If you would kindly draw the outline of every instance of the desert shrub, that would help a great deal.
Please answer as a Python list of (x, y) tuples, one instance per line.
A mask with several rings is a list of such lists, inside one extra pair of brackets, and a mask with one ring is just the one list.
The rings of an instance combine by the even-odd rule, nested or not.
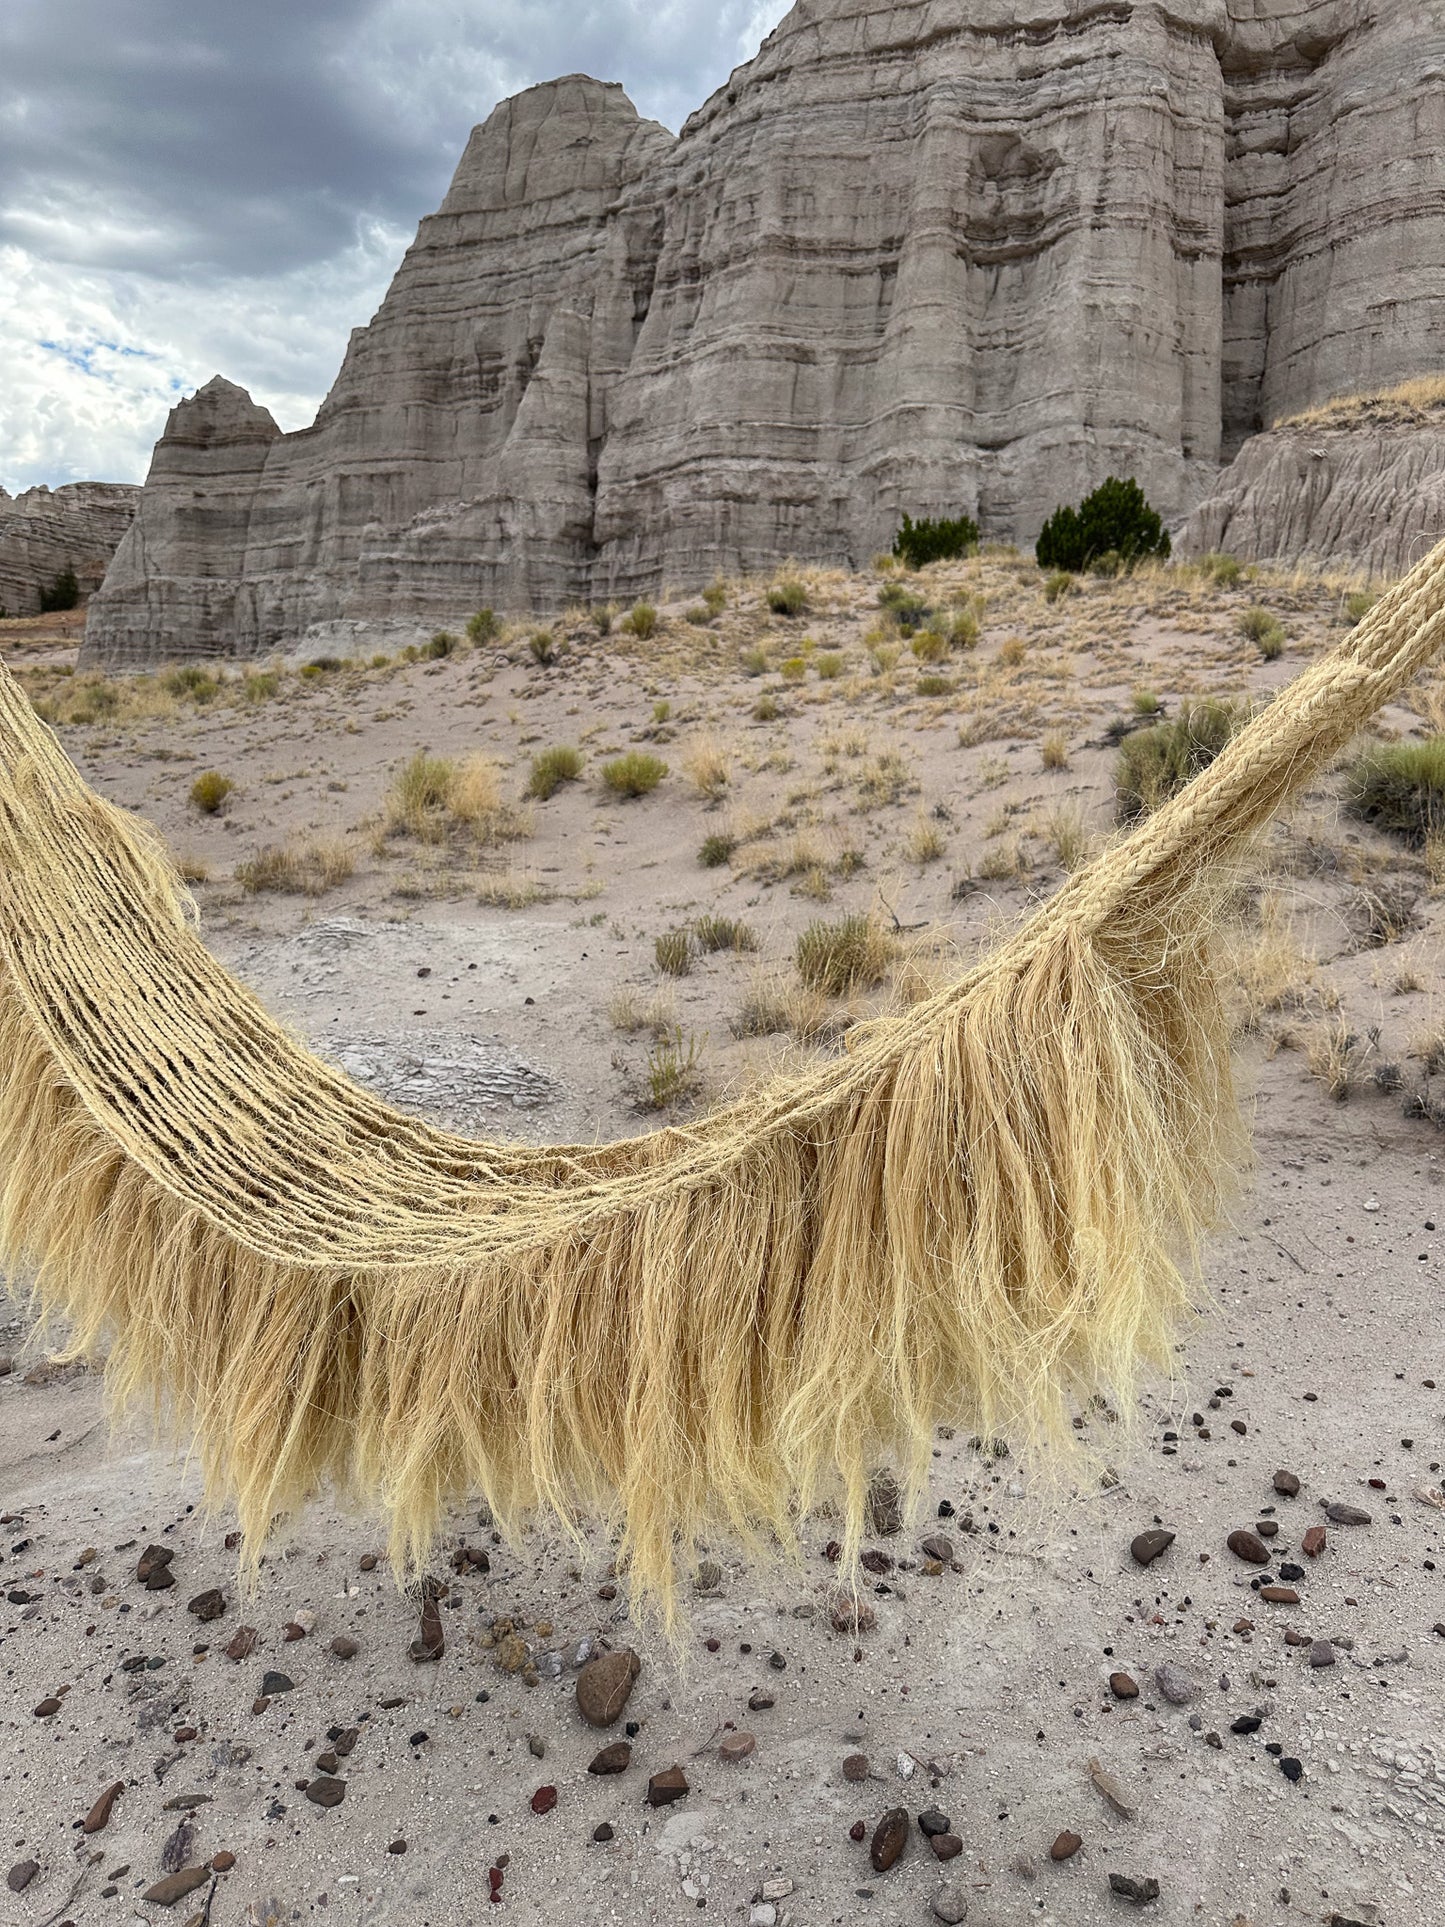
[(266, 670), (247, 670), (243, 673), (242, 692), (248, 702), (259, 702), (271, 699), (279, 693), (282, 680), (280, 671), (274, 669)]
[(1044, 581), (1043, 590), (1046, 603), (1055, 603), (1063, 597), (1077, 592), (1078, 586), (1073, 575), (1066, 570), (1054, 569), (1049, 572)]
[(1134, 732), (1123, 739), (1116, 764), (1115, 783), (1119, 820), (1129, 822), (1148, 814), (1183, 787), (1212, 762), (1239, 726), (1240, 716), (1235, 706), (1211, 698), (1186, 705), (1176, 719)]
[(676, 929), (657, 936), (655, 943), (655, 958), (658, 969), (668, 976), (681, 977), (690, 974), (692, 955), (692, 939), (686, 930)]
[(668, 764), (649, 752), (629, 751), (603, 765), (601, 773), (605, 787), (616, 796), (631, 798), (646, 795), (656, 788), (668, 773)]
[(1131, 708), (1134, 715), (1140, 717), (1153, 717), (1161, 714), (1163, 706), (1161, 699), (1156, 692), (1142, 686), (1136, 688), (1131, 695)]
[(709, 913), (698, 919), (694, 927), (694, 934), (699, 948), (706, 953), (712, 954), (724, 951), (743, 953), (756, 951), (759, 947), (756, 935), (748, 924), (740, 920)]
[(700, 796), (711, 803), (717, 803), (726, 792), (730, 777), (730, 761), (727, 751), (713, 737), (703, 737), (690, 745), (683, 759), (686, 772)]
[(940, 698), (953, 693), (954, 684), (948, 676), (936, 673), (922, 673), (917, 677), (916, 689), (919, 696), (926, 698)]
[(1345, 612), (1351, 625), (1356, 626), (1367, 616), (1379, 600), (1378, 594), (1372, 591), (1359, 590), (1349, 593), (1345, 599)]
[(931, 613), (931, 607), (927, 600), (909, 587), (906, 582), (894, 579), (885, 583), (878, 593), (878, 602), (905, 636), (910, 636), (922, 627)]
[(756, 677), (766, 673), (768, 666), (767, 656), (763, 648), (754, 646), (744, 651), (740, 657), (740, 666), (743, 674), (749, 677)]
[(610, 635), (616, 612), (611, 604), (595, 606), (591, 611), (591, 619), (594, 629), (599, 636), (604, 638)]
[(737, 837), (725, 832), (714, 832), (706, 837), (700, 847), (698, 861), (702, 868), (721, 868), (728, 863), (737, 847)]
[(555, 661), (557, 653), (557, 642), (555, 634), (549, 629), (541, 629), (533, 633), (529, 639), (528, 648), (535, 662), (540, 666), (549, 666)]
[(965, 556), (978, 548), (979, 532), (977, 523), (966, 515), (953, 519), (923, 519), (915, 523), (906, 512), (893, 545), (893, 555), (912, 568), (919, 569), (930, 563)]
[(458, 645), (458, 639), (453, 633), (446, 631), (437, 631), (421, 649), (420, 653), (422, 660), (441, 660), (451, 657)]
[(1000, 665), (1010, 668), (1016, 668), (1023, 664), (1027, 655), (1027, 644), (1024, 638), (1019, 636), (1010, 636), (999, 647), (997, 659)]
[(728, 600), (728, 592), (725, 584), (720, 581), (715, 581), (702, 591), (702, 599), (711, 616), (716, 617), (726, 608)]
[(191, 805), (200, 812), (207, 815), (216, 815), (236, 788), (232, 779), (216, 771), (208, 771), (197, 777), (191, 786), (189, 797)]
[(485, 644), (495, 640), (500, 632), (501, 625), (495, 611), (488, 606), (479, 610), (470, 617), (466, 625), (466, 632), (469, 639), (475, 644)]
[(980, 638), (982, 626), (981, 617), (978, 607), (970, 605), (953, 612), (944, 622), (943, 631), (952, 646), (958, 649), (970, 649), (976, 646)]
[(922, 868), (940, 859), (945, 854), (946, 840), (937, 822), (921, 814), (909, 832), (905, 842), (905, 850), (910, 860)]
[(1210, 583), (1219, 588), (1232, 588), (1240, 582), (1245, 573), (1243, 565), (1232, 555), (1225, 553), (1210, 553), (1201, 558), (1198, 565), (1200, 571)]
[(340, 838), (317, 838), (299, 845), (268, 846), (236, 867), (235, 879), (248, 894), (268, 892), (318, 897), (351, 877), (355, 870), (355, 855)]
[(1356, 815), (1383, 830), (1399, 834), (1415, 845), (1424, 846), (1430, 837), (1445, 828), (1445, 735), (1438, 735), (1422, 742), (1373, 747), (1360, 756), (1348, 771), (1345, 788), (1349, 808)]
[(752, 707), (750, 714), (754, 721), (765, 722), (776, 721), (784, 713), (781, 706), (773, 694), (765, 692)]
[(1259, 606), (1253, 606), (1240, 613), (1237, 626), (1241, 635), (1256, 644), (1265, 660), (1275, 661), (1283, 652), (1287, 638), (1283, 625), (1271, 611)]
[(484, 757), (475, 756), (459, 761), (418, 751), (398, 770), (385, 799), (383, 825), (386, 832), (409, 835), (422, 842), (439, 843), (461, 832), (487, 845), (526, 834), (525, 823), (502, 802), (497, 771)]
[(814, 665), (819, 679), (825, 681), (837, 680), (842, 674), (844, 669), (844, 657), (838, 652), (822, 652), (815, 657)]
[(168, 694), (181, 699), (188, 699), (203, 706), (213, 700), (219, 689), (219, 679), (215, 673), (200, 666), (192, 664), (178, 666), (164, 673), (160, 679), (162, 689)]
[(806, 612), (808, 605), (808, 594), (805, 585), (795, 578), (788, 578), (772, 584), (767, 593), (768, 608), (774, 614), (793, 619)]
[(680, 1029), (675, 1029), (670, 1035), (657, 1043), (649, 1053), (646, 1082), (646, 1100), (651, 1109), (660, 1111), (668, 1109), (695, 1093), (701, 1085), (703, 1045), (695, 1036), (684, 1037)]
[(706, 605), (702, 603), (688, 607), (684, 613), (684, 619), (690, 625), (698, 627), (705, 627), (711, 623), (712, 617), (710, 612)]
[(1147, 556), (1167, 557), (1171, 551), (1170, 539), (1158, 513), (1151, 508), (1136, 481), (1110, 477), (1076, 508), (1060, 506), (1045, 524), (1036, 544), (1036, 557), (1040, 568), (1080, 573), (1108, 554), (1118, 555), (1121, 568)]
[(799, 975), (805, 985), (828, 996), (841, 997), (882, 982), (895, 952), (892, 941), (869, 915), (850, 915), (834, 923), (819, 921), (808, 926), (799, 937), (794, 958)]
[(779, 672), (784, 682), (790, 684), (799, 684), (806, 678), (807, 666), (805, 659), (799, 656), (786, 659), (779, 665)]
[(918, 632), (911, 638), (910, 647), (915, 658), (922, 664), (935, 665), (945, 660), (949, 652), (948, 639), (938, 630), (931, 627)]
[(650, 639), (656, 632), (658, 625), (658, 613), (654, 606), (644, 601), (638, 601), (623, 620), (622, 627), (639, 639)]
[(536, 754), (532, 759), (526, 793), (529, 797), (539, 800), (548, 800), (566, 783), (574, 781), (580, 776), (583, 764), (583, 754), (573, 746), (553, 746)]
[(77, 577), (73, 568), (67, 567), (58, 573), (50, 585), (40, 590), (40, 614), (46, 614), (72, 610), (79, 604), (80, 590)]
[(1116, 578), (1125, 571), (1127, 565), (1121, 552), (1116, 549), (1109, 549), (1094, 557), (1088, 565), (1089, 573), (1097, 578), (1107, 580)]
[(652, 719), (654, 726), (660, 727), (667, 724), (671, 720), (672, 708), (670, 700), (662, 699), (654, 702), (652, 713)]
[(1040, 748), (1041, 758), (1044, 769), (1054, 771), (1067, 769), (1069, 765), (1069, 753), (1067, 739), (1061, 730), (1051, 730), (1044, 735)]

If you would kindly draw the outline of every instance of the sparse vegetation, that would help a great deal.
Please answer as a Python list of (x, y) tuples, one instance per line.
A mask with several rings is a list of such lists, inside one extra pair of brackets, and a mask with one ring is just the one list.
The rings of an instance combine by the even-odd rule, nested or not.
[(702, 599), (711, 616), (716, 619), (727, 607), (729, 596), (726, 584), (720, 580), (716, 580), (702, 591)]
[(823, 681), (837, 680), (844, 673), (844, 657), (838, 652), (821, 652), (814, 658), (814, 666), (819, 679)]
[(1081, 573), (1107, 554), (1117, 555), (1122, 568), (1150, 556), (1169, 557), (1171, 541), (1158, 513), (1150, 507), (1136, 481), (1110, 477), (1076, 508), (1060, 507), (1046, 522), (1036, 544), (1036, 558), (1041, 569)]
[(910, 861), (922, 868), (942, 859), (946, 848), (946, 840), (938, 823), (921, 813), (911, 828), (905, 841), (905, 851)]
[(647, 640), (654, 636), (658, 627), (658, 612), (654, 606), (644, 601), (638, 601), (623, 620), (622, 627), (638, 639)]
[(765, 651), (760, 647), (755, 646), (743, 651), (740, 657), (740, 666), (743, 674), (749, 677), (756, 677), (765, 674), (768, 668), (768, 659)]
[(1351, 626), (1358, 626), (1376, 605), (1380, 598), (1376, 592), (1365, 590), (1357, 590), (1347, 594), (1345, 598), (1345, 613)]
[(530, 636), (528, 644), (529, 651), (534, 661), (540, 666), (545, 667), (549, 666), (557, 659), (558, 647), (556, 635), (551, 629), (539, 629)]
[(694, 927), (694, 935), (699, 949), (709, 954), (727, 951), (739, 953), (754, 952), (759, 948), (757, 936), (746, 922), (717, 914), (708, 914), (698, 919)]
[(160, 687), (165, 693), (178, 699), (189, 700), (200, 706), (206, 706), (216, 697), (220, 688), (220, 679), (215, 673), (200, 666), (192, 664), (179, 666), (163, 673), (160, 679)]
[(655, 958), (658, 969), (666, 975), (682, 978), (690, 973), (692, 960), (692, 939), (690, 933), (682, 928), (660, 934), (655, 940)]
[(683, 766), (699, 795), (711, 804), (719, 803), (727, 791), (730, 775), (730, 760), (726, 752), (714, 738), (709, 736), (701, 738), (688, 747), (683, 759)]
[(909, 568), (919, 569), (931, 563), (966, 556), (977, 549), (979, 538), (978, 524), (966, 515), (953, 519), (925, 519), (915, 522), (905, 513), (893, 546), (893, 554)]
[(728, 832), (714, 832), (705, 837), (699, 851), (698, 861), (702, 868), (719, 868), (729, 863), (737, 846), (737, 838)]
[(894, 957), (894, 942), (869, 915), (850, 915), (835, 923), (820, 921), (809, 925), (799, 937), (794, 958), (799, 975), (806, 986), (832, 997), (841, 997), (881, 984)]
[(50, 584), (39, 591), (40, 614), (67, 612), (77, 607), (80, 599), (80, 588), (75, 570), (69, 566), (60, 571)]
[(451, 656), (458, 646), (459, 639), (449, 631), (437, 631), (421, 649), (420, 653), (423, 660), (443, 660)]
[(1234, 588), (1243, 578), (1245, 573), (1244, 566), (1232, 555), (1225, 553), (1210, 553), (1201, 558), (1197, 564), (1200, 573), (1213, 587), (1225, 589)]
[(652, 1110), (662, 1111), (672, 1108), (696, 1093), (701, 1087), (704, 1044), (693, 1035), (685, 1037), (680, 1029), (675, 1029), (669, 1036), (657, 1042), (649, 1053), (646, 1080), (647, 1103)]
[(501, 625), (493, 609), (485, 606), (472, 615), (467, 622), (466, 629), (467, 636), (474, 644), (483, 645), (495, 641), (500, 633)]
[(1236, 707), (1210, 698), (1185, 706), (1176, 720), (1133, 732), (1121, 744), (1114, 774), (1119, 820), (1128, 823), (1148, 814), (1198, 775), (1222, 750), (1239, 725), (1240, 717)]
[(319, 897), (352, 877), (357, 866), (353, 851), (341, 838), (314, 838), (301, 843), (268, 846), (236, 867), (235, 880), (247, 894), (276, 893)]
[(655, 790), (668, 773), (668, 764), (649, 752), (630, 751), (602, 765), (601, 775), (604, 785), (614, 795), (625, 798), (641, 797)]
[(795, 578), (788, 578), (772, 584), (767, 593), (768, 608), (773, 614), (793, 619), (805, 613), (809, 605), (808, 593), (805, 585)]
[(503, 801), (496, 767), (480, 755), (457, 761), (418, 750), (396, 774), (385, 798), (382, 833), (404, 835), (435, 845), (460, 834), (484, 846), (526, 835), (526, 821)]
[(1045, 601), (1051, 605), (1064, 597), (1078, 593), (1079, 586), (1074, 576), (1066, 570), (1054, 569), (1046, 575), (1043, 586)]
[(1056, 771), (1066, 770), (1069, 766), (1069, 753), (1068, 740), (1062, 731), (1057, 729), (1046, 732), (1040, 744), (1040, 753), (1042, 765), (1045, 770)]
[(735, 1036), (742, 1038), (789, 1034), (802, 1044), (815, 1044), (835, 1033), (838, 1026), (823, 992), (808, 986), (759, 973), (750, 984), (730, 1026)]
[(1345, 789), (1348, 805), (1355, 815), (1383, 830), (1400, 835), (1418, 847), (1445, 830), (1445, 735), (1438, 735), (1421, 742), (1372, 747), (1359, 757), (1347, 773)]
[(189, 798), (191, 806), (201, 813), (207, 815), (217, 815), (235, 789), (234, 781), (220, 772), (211, 770), (197, 777), (190, 787)]
[(1260, 606), (1253, 606), (1243, 611), (1238, 618), (1237, 626), (1241, 635), (1256, 644), (1265, 660), (1273, 661), (1283, 654), (1287, 639), (1283, 625), (1274, 613)]
[(907, 638), (923, 626), (931, 612), (931, 606), (927, 599), (909, 587), (905, 581), (895, 579), (886, 581), (878, 593), (878, 603), (899, 631)]
[(584, 760), (581, 751), (572, 746), (554, 746), (533, 755), (526, 793), (531, 798), (544, 801), (553, 797), (564, 784), (575, 781), (580, 777)]

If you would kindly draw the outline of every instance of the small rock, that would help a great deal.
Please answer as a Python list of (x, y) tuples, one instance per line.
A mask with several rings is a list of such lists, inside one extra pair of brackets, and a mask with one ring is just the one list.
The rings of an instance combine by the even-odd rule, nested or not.
[(87, 1835), (96, 1833), (104, 1829), (109, 1822), (116, 1800), (125, 1789), (124, 1781), (118, 1781), (113, 1783), (100, 1794), (83, 1823), (82, 1832)]
[(861, 1843), (867, 1834), (866, 1822), (860, 1819), (853, 1822), (849, 1829), (849, 1838), (856, 1843)]
[(288, 1676), (278, 1671), (267, 1670), (264, 1674), (260, 1690), (261, 1696), (268, 1699), (285, 1694), (294, 1690), (294, 1681)]
[(1156, 1669), (1154, 1675), (1155, 1681), (1163, 1697), (1173, 1705), (1186, 1705), (1199, 1696), (1200, 1688), (1187, 1672), (1171, 1663), (1165, 1663)]
[(39, 1863), (32, 1859), (17, 1863), (10, 1869), (7, 1878), (7, 1885), (12, 1892), (18, 1894), (24, 1891), (40, 1871)]
[(307, 1785), (304, 1790), (306, 1798), (326, 1810), (340, 1806), (345, 1797), (347, 1783), (340, 1779), (323, 1774)]
[(356, 1657), (360, 1651), (360, 1644), (355, 1640), (342, 1634), (332, 1638), (329, 1649), (334, 1656), (343, 1661), (348, 1661)]
[(369, 1573), (375, 1570), (380, 1562), (377, 1554), (368, 1553), (362, 1555), (359, 1560), (359, 1570), (364, 1573)]
[(876, 1475), (872, 1481), (867, 1500), (866, 1515), (867, 1529), (871, 1536), (888, 1537), (897, 1535), (902, 1530), (902, 1495), (896, 1480), (891, 1473), (885, 1471)]
[(1310, 1647), (1309, 1658), (1310, 1665), (1314, 1668), (1326, 1668), (1334, 1665), (1336, 1661), (1335, 1649), (1329, 1640), (1320, 1639), (1313, 1642)]
[(1351, 1504), (1340, 1502), (1331, 1502), (1324, 1505), (1326, 1516), (1334, 1524), (1352, 1526), (1369, 1526), (1372, 1522), (1372, 1516), (1369, 1512)]
[(181, 1871), (190, 1861), (196, 1835), (195, 1827), (189, 1818), (183, 1818), (161, 1847), (160, 1864), (163, 1871), (173, 1873)]
[(930, 1845), (937, 1859), (941, 1862), (948, 1862), (963, 1852), (962, 1838), (951, 1832), (930, 1836)]
[(1158, 1898), (1161, 1890), (1158, 1880), (1151, 1877), (1139, 1877), (1111, 1872), (1109, 1876), (1110, 1886), (1113, 1892), (1139, 1905), (1147, 1904)]
[(1083, 1844), (1082, 1837), (1074, 1832), (1066, 1830), (1058, 1835), (1050, 1849), (1050, 1859), (1055, 1862), (1063, 1862), (1072, 1859), (1080, 1850)]
[(749, 1927), (776, 1927), (778, 1916), (777, 1908), (773, 1903), (760, 1901), (752, 1904), (749, 1916)]
[(1279, 1761), (1279, 1767), (1284, 1776), (1292, 1783), (1296, 1784), (1303, 1778), (1304, 1772), (1303, 1764), (1299, 1759), (1292, 1757), (1282, 1757)]
[(210, 1864), (211, 1871), (218, 1873), (225, 1873), (235, 1868), (237, 1856), (226, 1849), (213, 1855)]
[(59, 1698), (51, 1696), (44, 1699), (33, 1708), (33, 1717), (40, 1719), (47, 1719), (52, 1717), (61, 1710), (62, 1702)]
[(655, 1808), (669, 1806), (686, 1796), (691, 1789), (681, 1766), (675, 1765), (665, 1771), (650, 1778), (646, 1798), (649, 1805)]
[(408, 1849), (408, 1843), (404, 1837), (399, 1837), (388, 1843), (387, 1852), (391, 1855), (401, 1855), (406, 1853)]
[(588, 1773), (595, 1776), (606, 1776), (619, 1774), (627, 1770), (631, 1763), (632, 1749), (631, 1743), (625, 1740), (611, 1743), (596, 1753), (587, 1768)]
[(409, 1646), (409, 1655), (414, 1662), (420, 1664), (434, 1663), (440, 1660), (445, 1650), (445, 1639), (437, 1600), (428, 1593), (423, 1597), (418, 1634)]
[(1162, 1555), (1175, 1541), (1176, 1535), (1171, 1531), (1160, 1529), (1151, 1529), (1136, 1536), (1131, 1543), (1131, 1555), (1139, 1566), (1148, 1567)]
[(741, 1731), (726, 1736), (719, 1744), (718, 1749), (719, 1758), (726, 1762), (737, 1763), (754, 1753), (756, 1749), (756, 1738), (751, 1732)]
[(1228, 1548), (1244, 1562), (1265, 1566), (1270, 1560), (1270, 1554), (1265, 1545), (1254, 1533), (1243, 1530), (1236, 1530), (1229, 1535), (1227, 1542)]
[(1109, 1680), (1109, 1686), (1116, 1699), (1124, 1701), (1137, 1699), (1139, 1695), (1138, 1683), (1126, 1672), (1119, 1671), (1111, 1674)]
[(1088, 1771), (1092, 1784), (1116, 1814), (1121, 1818), (1132, 1821), (1137, 1817), (1137, 1807), (1129, 1801), (1118, 1782), (1102, 1765), (1098, 1759), (1092, 1757), (1088, 1763)]
[(606, 1843), (612, 1841), (615, 1837), (615, 1830), (608, 1822), (602, 1822), (593, 1830), (592, 1837), (593, 1841), (599, 1843)]
[(1288, 1605), (1298, 1605), (1301, 1597), (1295, 1588), (1271, 1583), (1260, 1588), (1259, 1597), (1270, 1603)]
[(934, 1807), (926, 1810), (917, 1817), (920, 1830), (925, 1836), (931, 1838), (938, 1835), (943, 1835), (952, 1831), (952, 1824), (950, 1818)]
[(227, 1603), (224, 1594), (220, 1588), (211, 1588), (197, 1595), (188, 1602), (188, 1612), (204, 1623), (209, 1623), (224, 1615)]
[(554, 1810), (558, 1802), (558, 1788), (554, 1785), (544, 1785), (536, 1790), (531, 1798), (530, 1806), (533, 1814), (544, 1815)]
[(856, 1597), (850, 1593), (844, 1593), (835, 1596), (829, 1607), (830, 1623), (834, 1631), (842, 1634), (857, 1635), (873, 1631), (876, 1626), (876, 1611), (869, 1602)]
[(1273, 1478), (1273, 1488), (1276, 1493), (1290, 1498), (1297, 1497), (1301, 1489), (1301, 1482), (1297, 1475), (1287, 1470), (1277, 1470)]
[(1302, 1548), (1306, 1555), (1315, 1559), (1327, 1548), (1327, 1531), (1323, 1526), (1315, 1525), (1307, 1529), (1303, 1537)]
[(776, 1703), (773, 1697), (762, 1689), (757, 1689), (750, 1696), (748, 1702), (748, 1711), (757, 1712), (772, 1709)]
[(589, 1725), (601, 1728), (613, 1724), (625, 1708), (641, 1669), (641, 1661), (631, 1649), (622, 1648), (588, 1661), (578, 1673), (575, 1691), (578, 1710)]
[(242, 1626), (237, 1631), (225, 1648), (226, 1655), (234, 1661), (240, 1662), (249, 1657), (254, 1650), (259, 1638), (257, 1629), (247, 1626)]
[(932, 1911), (935, 1917), (947, 1927), (955, 1927), (966, 1919), (968, 1908), (968, 1898), (961, 1886), (949, 1886), (940, 1890), (932, 1900)]
[[(153, 1576), (170, 1566), (174, 1558), (174, 1549), (157, 1545), (150, 1545), (145, 1549), (137, 1563), (136, 1576), (141, 1583), (150, 1588)], [(166, 1584), (171, 1585), (175, 1584), (173, 1576)]]
[(169, 1874), (146, 1890), (142, 1897), (146, 1903), (169, 1907), (207, 1883), (210, 1878), (210, 1869), (203, 1865), (185, 1868)]
[(954, 1544), (947, 1536), (936, 1534), (924, 1539), (921, 1543), (921, 1551), (930, 1559), (938, 1562), (944, 1566), (950, 1566), (954, 1560)]
[(844, 1780), (854, 1784), (866, 1781), (869, 1775), (870, 1767), (868, 1757), (859, 1752), (846, 1757), (841, 1765)]
[(875, 1871), (881, 1873), (891, 1869), (903, 1853), (909, 1836), (909, 1819), (905, 1808), (894, 1808), (885, 1813), (875, 1829), (870, 1844), (870, 1862)]

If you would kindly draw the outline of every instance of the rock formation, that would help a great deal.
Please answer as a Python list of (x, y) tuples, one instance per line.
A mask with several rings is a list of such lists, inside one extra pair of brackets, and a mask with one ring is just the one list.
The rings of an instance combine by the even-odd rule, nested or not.
[(141, 490), (122, 484), (76, 483), (53, 490), (40, 485), (13, 497), (0, 488), (0, 610), (13, 616), (38, 613), (41, 597), (67, 568), (75, 572), (83, 599), (98, 588), (112, 557), (135, 516)]
[(440, 212), (424, 221), (375, 320), (354, 335), (337, 382), (311, 428), (287, 436), (241, 391), (217, 381), (172, 413), (135, 525), (90, 613), (89, 649), (128, 662), (180, 653), (254, 653), (348, 621), (457, 622), (477, 606), (549, 608), (573, 599), (622, 598), (796, 558), (857, 565), (890, 539), (901, 513), (975, 513), (987, 532), (1029, 539), (1052, 507), (1114, 472), (1131, 473), (1172, 520), (1211, 489), (1221, 460), (1267, 421), (1340, 392), (1445, 364), (1445, 0), (1029, 0), (801, 0), (759, 51), (674, 137), (638, 116), (620, 89), (574, 75), (505, 102), (473, 136)]

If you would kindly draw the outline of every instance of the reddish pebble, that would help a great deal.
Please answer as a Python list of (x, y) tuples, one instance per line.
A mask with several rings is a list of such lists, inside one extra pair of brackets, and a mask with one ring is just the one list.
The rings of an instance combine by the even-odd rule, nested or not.
[(213, 1856), (210, 1863), (212, 1871), (219, 1873), (230, 1871), (236, 1864), (236, 1855), (228, 1851), (221, 1851)]
[(1301, 1597), (1295, 1588), (1281, 1585), (1265, 1585), (1260, 1590), (1259, 1597), (1271, 1603), (1287, 1605), (1298, 1605)]
[(1303, 1537), (1302, 1546), (1306, 1555), (1312, 1558), (1319, 1556), (1327, 1547), (1327, 1533), (1323, 1526), (1316, 1525), (1308, 1528)]
[(1074, 1857), (1080, 1850), (1083, 1844), (1082, 1837), (1074, 1832), (1066, 1830), (1059, 1834), (1050, 1849), (1050, 1858), (1055, 1862), (1064, 1862)]
[(855, 1842), (860, 1842), (866, 1837), (867, 1829), (865, 1821), (857, 1819), (849, 1829), (849, 1838)]
[(558, 1792), (555, 1786), (549, 1785), (538, 1788), (534, 1793), (531, 1800), (531, 1809), (535, 1814), (543, 1815), (552, 1811), (558, 1803)]
[(198, 1737), (198, 1729), (193, 1726), (188, 1725), (175, 1729), (174, 1738), (177, 1743), (185, 1743), (193, 1740)]

